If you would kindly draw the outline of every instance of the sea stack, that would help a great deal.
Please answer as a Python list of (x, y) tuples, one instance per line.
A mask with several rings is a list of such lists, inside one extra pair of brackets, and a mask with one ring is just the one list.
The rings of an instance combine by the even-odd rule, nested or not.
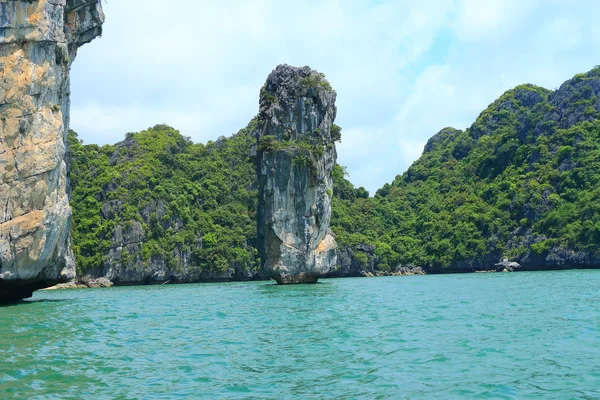
[(322, 74), (306, 66), (301, 68), (280, 64), (270, 74), (260, 92), (259, 124), (257, 138), (258, 210), (257, 214), (258, 246), (263, 271), (280, 284), (315, 283), (320, 277), (336, 267), (336, 242), (330, 229), (332, 182), (331, 173), (336, 161), (335, 141), (339, 140), (340, 130), (334, 123), (336, 115), (336, 93)]
[(30, 297), (33, 291), (72, 279), (75, 275), (74, 257), (69, 245), (71, 213), (66, 158), (66, 143), (69, 121), (69, 70), (79, 47), (100, 35), (104, 18), (100, 0), (0, 0), (0, 246), (0, 301), (11, 301)]

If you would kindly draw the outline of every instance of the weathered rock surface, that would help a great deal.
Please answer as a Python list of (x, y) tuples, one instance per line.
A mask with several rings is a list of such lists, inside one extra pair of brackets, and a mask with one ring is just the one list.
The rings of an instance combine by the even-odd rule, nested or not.
[(513, 272), (520, 269), (521, 265), (519, 263), (512, 261), (507, 260), (509, 259), (504, 259), (500, 262), (495, 264), (496, 270), (496, 272)]
[(71, 217), (66, 160), (66, 138), (69, 122), (69, 70), (79, 47), (100, 35), (104, 18), (100, 0), (0, 0), (0, 301), (14, 300), (30, 297), (33, 291), (72, 279), (75, 275), (74, 261), (68, 238)]
[[(93, 271), (98, 275), (103, 277), (119, 285), (133, 285), (146, 284), (241, 281), (254, 279), (254, 271), (239, 263), (232, 261), (226, 271), (216, 271), (200, 269), (195, 265), (191, 248), (181, 245), (176, 247), (170, 254), (166, 253), (154, 255), (147, 261), (142, 258), (144, 243), (150, 239), (143, 226), (139, 221), (130, 221), (124, 226), (119, 224), (115, 228), (110, 239), (111, 244), (101, 271)], [(149, 224), (152, 218), (160, 219), (163, 229), (177, 232), (184, 228), (184, 223), (176, 217), (168, 215), (168, 209), (163, 201), (151, 201), (142, 211), (143, 221)], [(123, 207), (123, 201), (110, 201), (105, 203), (102, 212), (104, 218), (109, 219), (119, 213), (119, 209)], [(199, 238), (193, 245), (197, 247), (202, 247), (202, 242)], [(95, 280), (89, 276), (82, 279)]]
[(62, 283), (42, 290), (59, 290), (72, 289), (95, 288), (104, 288), (111, 287), (114, 285), (111, 281), (106, 278), (100, 278), (96, 279), (77, 279), (70, 281), (66, 283)]
[(307, 67), (298, 68), (280, 64), (269, 76), (260, 93), (259, 129), (258, 133), (257, 166), (259, 193), (257, 223), (258, 231), (258, 247), (263, 271), (281, 284), (298, 283), (313, 283), (336, 267), (336, 242), (330, 229), (332, 182), (331, 173), (337, 157), (334, 143), (338, 138), (333, 123), (336, 116), (336, 93), (321, 74)]

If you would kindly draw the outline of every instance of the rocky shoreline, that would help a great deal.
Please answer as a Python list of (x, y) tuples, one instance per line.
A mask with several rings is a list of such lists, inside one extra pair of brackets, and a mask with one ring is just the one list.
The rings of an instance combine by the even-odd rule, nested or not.
[(71, 281), (46, 288), (40, 290), (44, 291), (59, 290), (72, 289), (95, 288), (102, 288), (111, 287), (115, 285), (109, 280), (105, 278), (100, 278), (98, 279), (75, 279)]
[[(396, 267), (393, 271), (380, 271), (375, 268), (375, 260), (371, 259), (369, 265), (361, 265), (355, 256), (348, 257), (349, 249), (338, 250), (338, 268), (322, 277), (331, 279), (336, 278), (381, 277), (473, 273), (496, 273), (546, 271), (581, 269), (600, 269), (600, 263), (594, 264), (565, 263), (549, 264), (521, 264), (515, 261), (503, 260), (494, 264), (469, 268), (458, 268), (446, 270), (429, 269), (418, 266), (409, 265)], [(167, 276), (163, 274), (155, 274), (151, 277), (142, 277), (138, 280), (123, 281), (118, 279), (110, 279), (106, 277), (82, 276), (67, 282), (50, 287), (44, 290), (54, 290), (88, 288), (102, 288), (116, 286), (133, 286), (198, 283), (238, 282), (253, 281), (266, 281), (270, 279), (261, 270), (255, 270), (241, 274), (236, 270), (231, 269), (229, 274), (223, 273), (215, 275), (207, 274), (200, 276)], [(370, 250), (367, 245), (360, 248)]]

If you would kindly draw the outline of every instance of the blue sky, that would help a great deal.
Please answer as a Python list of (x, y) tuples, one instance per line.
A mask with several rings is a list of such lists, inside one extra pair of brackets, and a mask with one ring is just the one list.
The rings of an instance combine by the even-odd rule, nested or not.
[(445, 126), (465, 129), (487, 105), (511, 87), (528, 82), (553, 89), (572, 76), (600, 64), (600, 2), (592, 0), (425, 0), (416, 1), (328, 0), (284, 1), (280, 0), (220, 1), (179, 0), (175, 3), (162, 0), (110, 0), (104, 4), (107, 19), (103, 37), (81, 48), (72, 71), (72, 97), (71, 126), (86, 143), (107, 144), (122, 140), (126, 132), (142, 130), (158, 123), (167, 123), (199, 143), (236, 133), (258, 112), (258, 92), (269, 72), (278, 64), (308, 65), (324, 73), (338, 93), (338, 123), (343, 129), (342, 143), (338, 145), (339, 163), (347, 166), (353, 184), (366, 187), (371, 193), (403, 172), (420, 155), (426, 140)]

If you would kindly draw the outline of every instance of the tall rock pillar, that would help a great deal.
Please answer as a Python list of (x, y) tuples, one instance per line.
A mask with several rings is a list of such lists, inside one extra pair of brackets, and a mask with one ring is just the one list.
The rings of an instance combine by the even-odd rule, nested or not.
[(280, 64), (268, 77), (260, 93), (260, 103), (257, 154), (257, 169), (259, 190), (257, 224), (258, 232), (258, 247), (263, 271), (280, 284), (301, 283), (315, 283), (320, 276), (334, 269), (336, 261), (336, 243), (330, 228), (332, 185), (331, 172), (336, 161), (335, 141), (339, 139), (339, 128), (333, 125), (336, 115), (336, 94), (322, 74), (307, 67), (298, 68)]
[(30, 297), (33, 291), (75, 277), (74, 259), (69, 246), (69, 235), (71, 212), (69, 205), (66, 155), (66, 140), (69, 122), (69, 70), (79, 47), (100, 35), (104, 18), (100, 0), (0, 0), (0, 301), (14, 300)]

